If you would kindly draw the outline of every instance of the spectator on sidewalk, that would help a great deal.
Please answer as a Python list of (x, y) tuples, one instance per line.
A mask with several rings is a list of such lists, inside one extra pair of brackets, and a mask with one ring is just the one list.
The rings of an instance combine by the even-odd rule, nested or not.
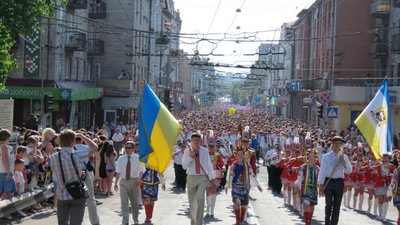
[[(16, 186), (16, 196), (21, 196), (25, 191), (25, 184), (26, 182), (24, 177), (23, 172), (25, 169), (24, 163), (23, 159), (18, 159), (18, 157), (15, 161), (14, 168), (15, 172), (14, 174), (14, 178)], [(24, 217), (28, 216), (25, 213), (19, 210), (19, 211), (16, 212), (21, 216)]]
[(106, 150), (104, 157), (106, 165), (107, 178), (107, 182), (108, 188), (107, 187), (108, 193), (107, 191), (107, 196), (109, 196), (113, 195), (112, 190), (112, 184), (115, 173), (116, 166), (116, 162), (117, 154), (114, 149), (115, 148), (108, 147)]
[[(97, 150), (98, 146), (90, 139), (79, 133), (75, 134), (76, 133), (68, 129), (61, 132), (60, 137), (60, 141), (62, 148), (58, 153), (53, 154), (51, 159), (52, 171), (56, 173), (57, 181), (57, 187), (56, 192), (59, 198), (57, 208), (57, 217), (59, 225), (81, 225), (83, 220), (85, 208), (86, 199), (82, 197), (83, 198), (74, 199), (68, 191), (65, 185), (69, 183), (81, 180), (73, 166), (74, 164), (78, 166), (89, 160), (89, 156), (93, 154)], [(80, 138), (88, 145), (87, 149), (78, 150), (74, 151), (75, 141), (76, 137)]]
[[(94, 167), (91, 165), (89, 160), (86, 160), (81, 166), (82, 170), (85, 171), (85, 184), (87, 188), (88, 192), (88, 197), (86, 200), (86, 204), (88, 208), (89, 215), (89, 219), (92, 225), (99, 225), (100, 221), (99, 216), (97, 210), (97, 205), (96, 200), (94, 194), (94, 189), (93, 185), (94, 175), (93, 173)], [(82, 138), (78, 137), (75, 139), (76, 143), (74, 149), (77, 151), (88, 151), (89, 146), (84, 143), (83, 144)], [(91, 155), (89, 155), (90, 159)]]
[(0, 186), (1, 200), (9, 199), (10, 195), (16, 191), (15, 183), (13, 178), (13, 174), (11, 163), (13, 164), (13, 162), (10, 163), (9, 151), (8, 148), (9, 140), (11, 136), (11, 133), (6, 129), (1, 129), (0, 132), (0, 148), (1, 154), (0, 159), (1, 157), (0, 166)]
[[(40, 150), (36, 149), (38, 148), (38, 136), (29, 136), (27, 140), (27, 158), (24, 158), (24, 162), (26, 159), (29, 163), (27, 167), (25, 168), (30, 170), (30, 173), (28, 173), (28, 177), (29, 189), (34, 190), (32, 189), (39, 188), (37, 185), (38, 177), (38, 170), (39, 164), (44, 162), (44, 159), (42, 155)], [(27, 165), (26, 161), (24, 165)]]

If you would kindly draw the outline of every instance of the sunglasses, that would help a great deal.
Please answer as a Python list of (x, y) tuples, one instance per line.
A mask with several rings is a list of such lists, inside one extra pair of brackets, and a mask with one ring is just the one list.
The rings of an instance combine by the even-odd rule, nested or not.
[(125, 149), (133, 149), (135, 147), (125, 147)]

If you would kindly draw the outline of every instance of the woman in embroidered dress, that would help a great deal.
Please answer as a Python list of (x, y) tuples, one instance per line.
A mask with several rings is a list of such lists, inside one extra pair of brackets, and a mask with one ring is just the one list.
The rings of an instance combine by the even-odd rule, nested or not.
[(303, 205), (304, 213), (304, 220), (306, 225), (310, 225), (312, 218), (314, 210), (314, 206), (317, 205), (318, 201), (317, 178), (318, 178), (319, 168), (316, 164), (317, 155), (317, 151), (314, 149), (308, 149), (306, 153), (307, 163), (301, 166), (296, 183), (301, 191), (301, 201)]
[(236, 219), (236, 224), (242, 224), (245, 214), (246, 216), (247, 206), (249, 202), (249, 192), (251, 184), (255, 184), (260, 192), (264, 191), (259, 184), (257, 179), (250, 165), (246, 162), (244, 152), (241, 150), (236, 152), (236, 160), (229, 169), (228, 174), (228, 187), (226, 187), (225, 191), (227, 194), (228, 188), (232, 189), (231, 193), (233, 202)]
[(145, 223), (151, 223), (152, 216), (153, 214), (154, 204), (158, 199), (158, 195), (159, 185), (161, 182), (162, 186), (163, 191), (164, 190), (166, 189), (164, 177), (156, 171), (149, 168), (146, 168), (146, 170), (143, 174), (141, 178), (142, 190), (142, 197), (146, 215)]

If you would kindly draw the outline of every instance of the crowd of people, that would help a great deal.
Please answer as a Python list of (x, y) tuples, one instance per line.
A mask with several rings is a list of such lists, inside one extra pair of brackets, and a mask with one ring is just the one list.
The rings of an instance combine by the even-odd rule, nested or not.
[[(228, 109), (207, 109), (196, 111), (183, 111), (179, 116), (184, 127), (177, 147), (174, 152), (174, 156), (179, 156), (182, 152), (181, 148), (187, 148), (184, 139), (188, 139), (197, 130), (202, 136), (202, 145), (207, 148), (213, 163), (213, 167), (218, 175), (222, 170), (225, 174), (219, 183), (219, 190), (225, 188), (226, 176), (234, 177), (235, 163), (244, 154), (236, 154), (245, 148), (244, 155), (256, 155), (244, 157), (252, 169), (248, 177), (256, 177), (258, 162), (262, 163), (267, 166), (268, 176), (268, 187), (273, 194), (283, 197), (284, 204), (298, 213), (306, 224), (311, 224), (314, 208), (318, 201), (318, 197), (325, 196), (325, 224), (338, 224), (341, 202), (344, 207), (352, 208), (357, 212), (366, 211), (382, 221), (386, 221), (386, 216), (389, 204), (392, 199), (395, 207), (400, 210), (400, 193), (398, 189), (399, 178), (397, 170), (399, 153), (397, 134), (393, 138), (393, 151), (383, 155), (382, 159), (376, 160), (375, 156), (360, 132), (353, 125), (344, 131), (323, 130), (318, 127), (313, 127), (303, 122), (291, 120), (259, 110), (245, 110), (237, 111), (236, 115), (229, 115)], [(181, 157), (174, 157), (174, 163), (177, 180), (177, 187), (182, 187), (181, 181), (185, 179), (185, 174), (181, 171)], [(213, 216), (213, 209), (215, 205), (215, 198), (210, 196), (210, 192), (207, 188), (206, 195), (207, 209), (206, 216)], [(237, 216), (237, 224), (241, 224), (246, 217), (235, 212)], [(368, 192), (368, 206), (364, 208), (364, 194)], [(248, 126), (249, 132), (240, 132), (240, 125)], [(250, 186), (258, 187), (258, 182), (249, 180)], [(227, 179), (231, 186), (235, 179)], [(237, 192), (232, 192), (232, 197), (236, 196)], [(351, 207), (350, 200), (354, 200)]]
[[(341, 204), (348, 208), (353, 198), (353, 207), (356, 211), (363, 211), (364, 192), (368, 191), (368, 206), (366, 211), (375, 214), (381, 221), (386, 221), (386, 213), (391, 199), (400, 212), (400, 192), (397, 187), (400, 180), (398, 173), (398, 143), (395, 138), (393, 152), (376, 160), (368, 145), (358, 130), (352, 127), (345, 131), (324, 130), (299, 121), (291, 120), (257, 109), (238, 109), (233, 116), (226, 108), (206, 108), (195, 111), (183, 110), (176, 116), (182, 126), (172, 157), (174, 164), (176, 191), (187, 192), (190, 205), (191, 225), (203, 225), (203, 218), (214, 218), (218, 193), (230, 191), (237, 225), (247, 221), (247, 207), (249, 203), (249, 194), (252, 187), (264, 192), (258, 180), (259, 166), (266, 166), (268, 173), (268, 189), (274, 194), (283, 198), (283, 203), (301, 216), (306, 224), (311, 224), (314, 208), (318, 203), (318, 197), (325, 196), (325, 224), (338, 224)], [(135, 126), (128, 127), (120, 124), (111, 131), (107, 126), (95, 132), (82, 129), (73, 131), (67, 128), (59, 133), (50, 128), (38, 131), (15, 127), (12, 132), (5, 129), (0, 130), (1, 157), (0, 166), (0, 189), (2, 201), (29, 191), (40, 190), (52, 182), (56, 194), (53, 198), (17, 213), (22, 216), (41, 208), (41, 204), (52, 205), (57, 213), (59, 224), (81, 224), (86, 203), (91, 224), (101, 224), (96, 205), (102, 204), (94, 198), (95, 193), (110, 197), (118, 190), (121, 200), (122, 224), (129, 224), (129, 215), (131, 211), (134, 223), (138, 224), (140, 205), (144, 206), (147, 223), (151, 222), (155, 204), (158, 199), (159, 184), (165, 191), (165, 180), (163, 175), (139, 162), (139, 152), (138, 133)]]

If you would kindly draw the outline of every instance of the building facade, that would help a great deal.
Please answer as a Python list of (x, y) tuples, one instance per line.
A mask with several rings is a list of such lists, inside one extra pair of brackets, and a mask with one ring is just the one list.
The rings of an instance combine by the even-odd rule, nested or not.
[[(323, 125), (330, 122), (329, 120), (319, 119), (317, 113), (317, 105), (321, 104), (326, 107), (334, 104), (335, 94), (333, 87), (336, 85), (360, 85), (362, 77), (366, 77), (373, 73), (373, 62), (369, 52), (369, 47), (373, 39), (372, 31), (374, 26), (370, 13), (371, 2), (359, 0), (353, 1), (317, 0), (314, 4), (307, 9), (302, 10), (298, 15), (298, 19), (293, 26), (295, 29), (295, 64), (294, 79), (300, 81), (297, 90), (292, 93), (293, 118), (311, 122), (314, 125)], [(354, 8), (357, 8), (357, 19), (354, 19)]]
[[(97, 57), (103, 53), (104, 42), (96, 38), (96, 29), (90, 21), (91, 8), (86, 0), (72, 2), (57, 8), (53, 18), (40, 18), (41, 31), (35, 29), (31, 34), (20, 34), (13, 52), (20, 67), (9, 74), (6, 84), (6, 89), (1, 91), (1, 97), (10, 97), (15, 99), (14, 112), (14, 124), (30, 128), (53, 126), (56, 130), (62, 126), (90, 128), (95, 120), (95, 111), (99, 103), (98, 99), (102, 96), (102, 89), (97, 88), (95, 84)], [(48, 96), (51, 101), (44, 102), (45, 96)]]

